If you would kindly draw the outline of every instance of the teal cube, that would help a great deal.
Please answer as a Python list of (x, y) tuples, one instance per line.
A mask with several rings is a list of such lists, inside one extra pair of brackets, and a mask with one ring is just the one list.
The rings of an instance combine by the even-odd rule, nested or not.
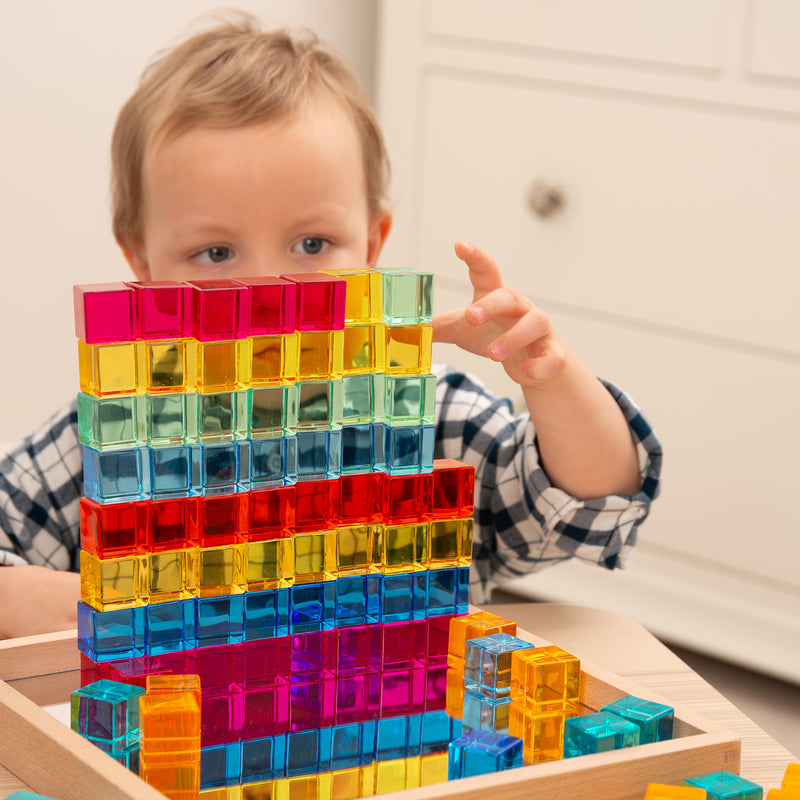
[(407, 269), (379, 268), (383, 278), (382, 294), (383, 298), (383, 322), (387, 324), (407, 324), (430, 323), (432, 319), (432, 301), (433, 273)]
[(99, 398), (79, 392), (77, 399), (78, 427), (79, 442), (97, 450), (108, 450), (144, 446), (146, 437), (145, 424), (145, 414), (141, 397), (134, 395), (106, 398)]
[(669, 740), (672, 738), (674, 717), (674, 709), (668, 706), (632, 696), (627, 696), (605, 706), (600, 710), (610, 712), (639, 726), (640, 730), (640, 744)]
[(252, 438), (275, 437), (295, 433), (298, 425), (298, 385), (251, 388), (247, 394), (247, 433)]
[(637, 725), (608, 712), (603, 711), (583, 716), (566, 719), (564, 733), (564, 758), (614, 750), (638, 745), (640, 741), (640, 730)]
[(299, 430), (318, 429), (336, 429), (341, 427), (343, 418), (342, 401), (342, 389), (341, 380), (324, 380), (322, 381), (305, 381), (298, 384), (298, 405), (297, 426)]
[(196, 442), (197, 395), (193, 393), (187, 394), (168, 394), (146, 395), (144, 399), (146, 406), (147, 444), (151, 447), (165, 447)]
[(704, 789), (707, 794), (707, 800), (763, 800), (763, 787), (725, 770), (689, 778), (684, 781), (685, 785)]
[(434, 375), (387, 375), (385, 379), (385, 420), (390, 424), (433, 424), (435, 420), (436, 379)]
[(371, 422), (376, 419), (382, 419), (384, 415), (385, 375), (376, 373), (369, 374), (346, 375), (341, 379), (342, 402), (342, 420), (344, 424), (353, 424), (367, 422)]
[(228, 442), (240, 439), (247, 438), (247, 413), (248, 391), (227, 391), (215, 393), (200, 393), (196, 394), (197, 406), (197, 441), (204, 444), (220, 442)]
[(109, 680), (100, 680), (74, 691), (71, 696), (71, 728), (105, 751), (111, 753), (118, 753), (138, 744), (139, 736), (139, 698), (146, 693), (143, 688)]

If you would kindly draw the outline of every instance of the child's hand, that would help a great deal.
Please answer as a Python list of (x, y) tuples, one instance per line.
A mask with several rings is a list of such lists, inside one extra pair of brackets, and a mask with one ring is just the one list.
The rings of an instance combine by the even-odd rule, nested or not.
[(0, 566), (0, 638), (8, 638), (60, 631), (75, 628), (77, 624), (77, 604), (80, 597), (80, 576), (76, 573), (59, 571), (40, 566), (31, 565), (27, 566)]
[(501, 363), (510, 377), (522, 386), (536, 386), (547, 382), (561, 373), (566, 363), (565, 351), (548, 318), (532, 301), (518, 291), (505, 285), (497, 265), (487, 254), (472, 244), (460, 242), (455, 245), (456, 255), (466, 263), (474, 290), (473, 303), (467, 307), (436, 315), (433, 320), (434, 340), (454, 344), (470, 352), (488, 357)]

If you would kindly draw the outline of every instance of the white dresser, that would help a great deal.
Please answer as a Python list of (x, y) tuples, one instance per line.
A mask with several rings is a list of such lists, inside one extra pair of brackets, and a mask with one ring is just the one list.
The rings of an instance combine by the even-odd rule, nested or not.
[[(377, 106), (392, 156), (395, 227), (381, 263), (425, 267), (437, 272), (437, 308), (465, 304), (469, 293), (465, 270), (452, 253), (453, 241), (466, 237), (496, 257), (508, 282), (527, 293), (550, 315), (560, 333), (598, 374), (623, 386), (644, 409), (665, 449), (662, 496), (644, 525), (632, 568), (614, 574), (573, 562), (517, 581), (508, 589), (535, 598), (571, 601), (620, 611), (676, 642), (800, 683), (800, 243), (800, 4), (792, 0), (437, 0), (384, 0), (380, 14)], [(520, 395), (496, 366), (443, 347), (438, 357), (468, 368), (515, 398)]]

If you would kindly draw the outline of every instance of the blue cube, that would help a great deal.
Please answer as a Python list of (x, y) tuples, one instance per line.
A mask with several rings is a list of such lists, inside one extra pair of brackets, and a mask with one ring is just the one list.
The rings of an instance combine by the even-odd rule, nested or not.
[(317, 583), (301, 584), (290, 587), (290, 633), (295, 634), (319, 631), (332, 628), (334, 620), (335, 598), (333, 580)]
[(405, 621), (425, 618), (426, 571), (381, 576), (381, 622)]
[(535, 645), (505, 633), (499, 633), (466, 641), (464, 666), (465, 688), (473, 692), (492, 698), (510, 697), (511, 669), (512, 653), (516, 651), (532, 649)]
[(289, 635), (289, 620), (290, 588), (255, 592), (248, 592), (243, 595), (243, 636), (246, 641)]
[(143, 608), (146, 617), (147, 629), (146, 651), (149, 656), (192, 649), (198, 646), (195, 613), (195, 600), (191, 600), (149, 604)]
[(151, 490), (148, 448), (135, 448), (113, 451), (98, 451), (89, 447), (83, 447), (84, 494), (99, 503), (113, 503), (138, 500), (148, 497)]
[(522, 739), (504, 734), (478, 730), (471, 730), (449, 744), (448, 769), (448, 780), (456, 779), (491, 773), (522, 766)]
[(284, 777), (286, 773), (286, 735), (275, 735), (261, 738), (246, 740), (241, 743), (241, 766), (240, 771), (242, 784), (250, 783)]
[(462, 724), (464, 732), (475, 729), (500, 733), (507, 733), (508, 731), (511, 702), (510, 696), (493, 698), (465, 689), (463, 697)]
[(95, 661), (102, 662), (139, 657), (145, 655), (145, 607), (128, 608), (105, 611), (96, 611), (81, 601), (78, 602), (78, 646), (80, 651)]
[(240, 643), (243, 639), (244, 594), (215, 597), (197, 598), (197, 639), (199, 647)]

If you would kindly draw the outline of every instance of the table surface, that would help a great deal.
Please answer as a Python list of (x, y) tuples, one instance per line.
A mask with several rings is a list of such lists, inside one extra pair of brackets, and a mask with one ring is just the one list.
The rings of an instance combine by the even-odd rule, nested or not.
[[(742, 740), (741, 775), (767, 789), (779, 787), (787, 763), (800, 761), (772, 738), (639, 624), (627, 618), (601, 610), (563, 604), (529, 602), (489, 606), (489, 610), (516, 621), (520, 628), (555, 643), (583, 659), (634, 682), (671, 704), (678, 705), (735, 732)], [(0, 764), (0, 799), (19, 789), (31, 790)]]

